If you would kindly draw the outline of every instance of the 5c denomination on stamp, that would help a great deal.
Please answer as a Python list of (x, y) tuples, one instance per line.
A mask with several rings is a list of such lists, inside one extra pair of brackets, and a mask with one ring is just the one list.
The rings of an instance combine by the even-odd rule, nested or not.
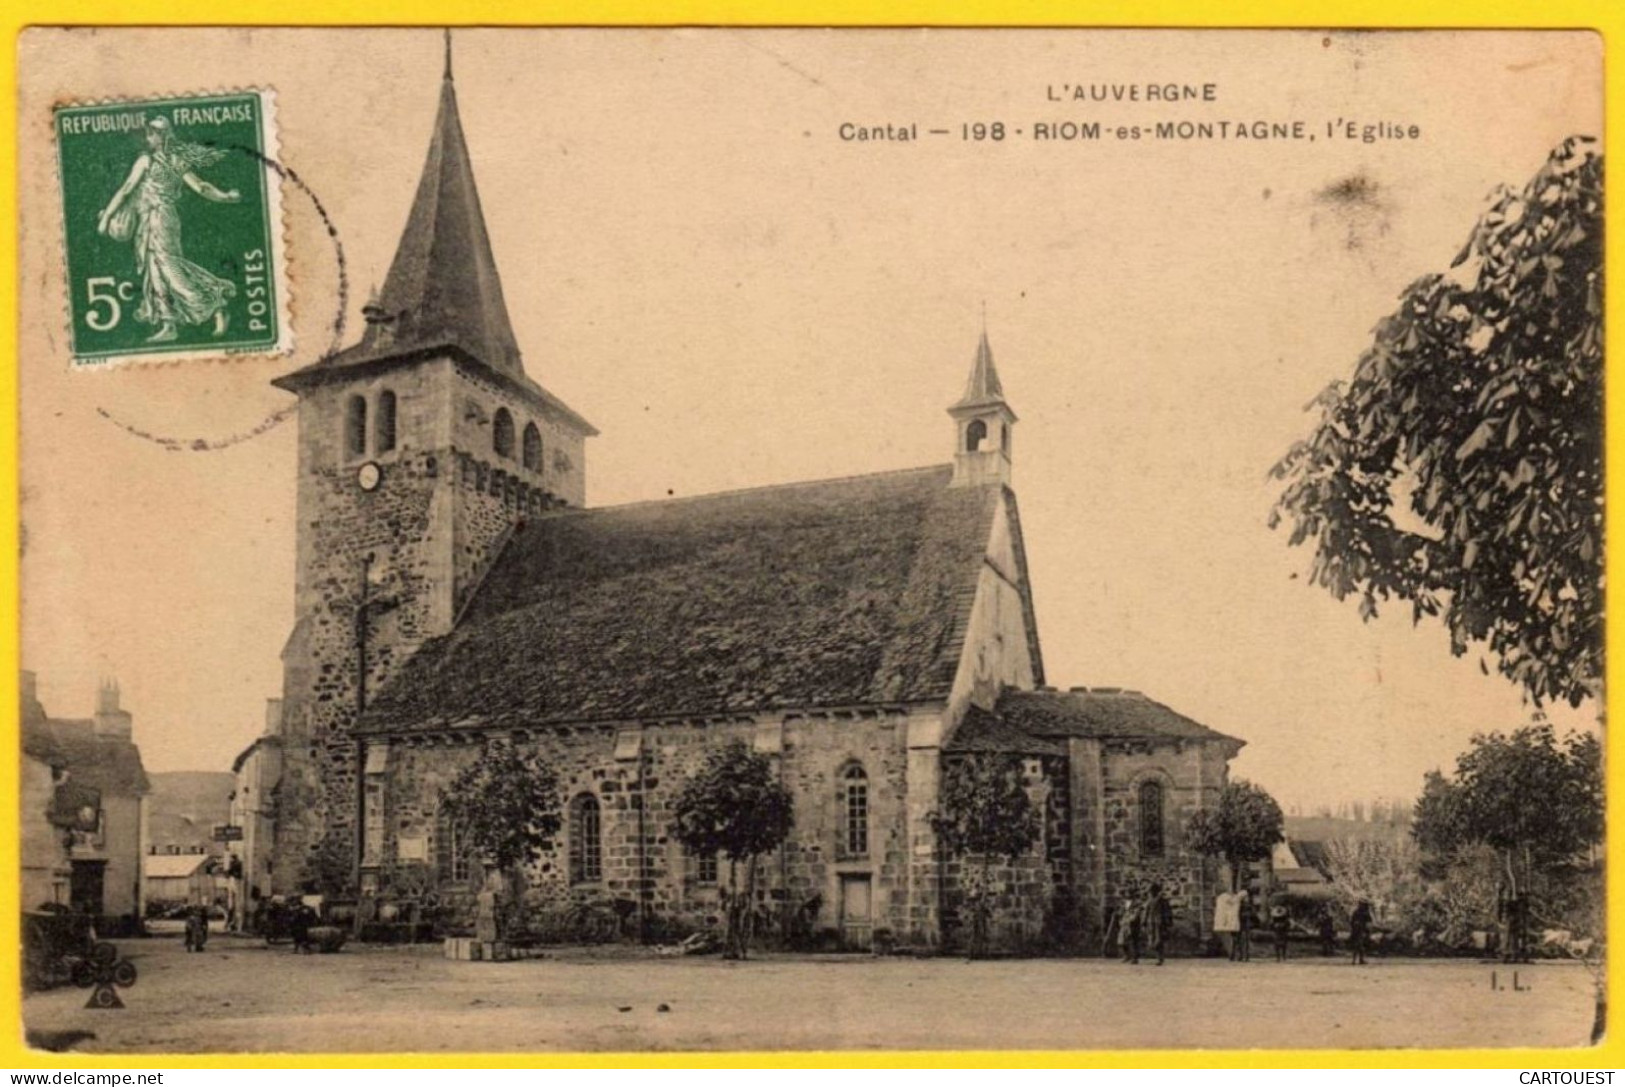
[(64, 223), (64, 253), (74, 365), (82, 368), (127, 361), (287, 352), (291, 347), (278, 174), (270, 165), (275, 150), (274, 97), (268, 90), (249, 90), (215, 94), (58, 106), (54, 112)]

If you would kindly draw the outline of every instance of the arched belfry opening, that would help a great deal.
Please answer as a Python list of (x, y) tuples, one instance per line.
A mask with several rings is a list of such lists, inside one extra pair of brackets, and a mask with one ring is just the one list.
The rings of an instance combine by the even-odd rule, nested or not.
[(996, 483), (1009, 484), (1011, 471), (1010, 436), (1016, 417), (1006, 401), (995, 365), (987, 335), (984, 331), (979, 342), (969, 379), (963, 397), (947, 410), (956, 423), (957, 438), (953, 485), (968, 486)]

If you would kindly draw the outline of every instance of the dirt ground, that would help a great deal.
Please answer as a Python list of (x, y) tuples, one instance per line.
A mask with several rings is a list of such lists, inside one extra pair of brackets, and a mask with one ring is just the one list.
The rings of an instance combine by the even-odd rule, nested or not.
[(1507, 968), (1459, 961), (1380, 961), (1364, 968), (1317, 958), (1235, 964), (1214, 960), (1172, 960), (1162, 967), (1097, 960), (1002, 960), (773, 956), (738, 964), (713, 957), (663, 958), (641, 949), (563, 951), (515, 964), (445, 961), (438, 947), (376, 948), (352, 945), (337, 954), (305, 956), (242, 939), (216, 936), (203, 954), (187, 955), (173, 938), (124, 941), (119, 948), (141, 971), (137, 985), (121, 992), (128, 1010), (87, 1011), (85, 991), (71, 988), (31, 995), (24, 1002), (25, 1023), (37, 1041), (60, 1045), (87, 1031), (72, 1047), (82, 1052), (341, 1051), (597, 1051), (803, 1049), (1066, 1049), (1159, 1047), (1582, 1046), (1594, 1022), (1592, 978), (1579, 964), (1545, 964), (1520, 968), (1516, 991)]

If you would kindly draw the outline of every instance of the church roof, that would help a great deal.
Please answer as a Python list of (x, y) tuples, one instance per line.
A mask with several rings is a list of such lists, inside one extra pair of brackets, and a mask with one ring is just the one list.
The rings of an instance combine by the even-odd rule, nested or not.
[(454, 632), (424, 644), (376, 696), (360, 724), (361, 731), (383, 732), (709, 715), (780, 708), (900, 703), (946, 698), (953, 682), (1002, 487), (949, 487), (951, 467), (936, 467), (734, 492), (702, 497), (550, 514), (530, 522), (510, 539)]
[(1011, 724), (997, 713), (972, 705), (967, 710), (959, 725), (943, 745), (944, 752), (949, 754), (970, 753), (1007, 753), (1023, 755), (1059, 755), (1065, 753), (1064, 747), (1054, 741), (1035, 736)]
[(1051, 738), (1215, 740), (1239, 744), (1244, 742), (1209, 728), (1136, 691), (1113, 688), (1079, 689), (1066, 692), (1006, 690), (999, 698), (995, 710), (1006, 723), (1029, 735)]
[(437, 354), (449, 354), (482, 365), (507, 384), (538, 401), (590, 437), (597, 429), (526, 375), (506, 305), (459, 116), (448, 53), (435, 124), (416, 194), (381, 292), (367, 304), (368, 322), (360, 342), (273, 381), (277, 386), (292, 390), (359, 368), (386, 365)]
[(375, 340), (386, 329), (395, 344), (452, 342), (460, 345), (491, 368), (512, 375), (523, 372), (481, 206), (457, 107), (455, 87), (448, 64), (442, 83), (434, 130), (412, 208), (377, 303), (387, 323), (371, 323), (366, 338)]
[(956, 411), (961, 409), (976, 408), (1006, 403), (1002, 385), (998, 376), (986, 331), (981, 336), (970, 376), (964, 394), (950, 409)]

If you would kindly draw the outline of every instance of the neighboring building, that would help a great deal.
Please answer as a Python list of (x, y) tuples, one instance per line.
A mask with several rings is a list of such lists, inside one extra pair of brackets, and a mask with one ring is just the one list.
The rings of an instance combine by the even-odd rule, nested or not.
[(63, 774), (46, 759), (25, 750), (20, 761), (19, 794), (21, 803), (20, 824), (21, 883), (20, 900), (24, 911), (37, 911), (46, 906), (68, 906), (72, 871), (70, 856), (73, 826), (64, 826), (58, 801), (58, 789)]
[(267, 701), (266, 731), (246, 747), (233, 761), (234, 786), (228, 822), (240, 831), (241, 837), (229, 843), (229, 852), (237, 859), (241, 888), (236, 900), (237, 913), (234, 919), (238, 927), (246, 927), (256, 902), (273, 893), (275, 790), (281, 772), (281, 699), (271, 699)]
[[(67, 873), (67, 905), (74, 910), (99, 916), (104, 933), (137, 926), (142, 892), (142, 857), (146, 851), (148, 782), (137, 746), (132, 741), (132, 717), (120, 707), (118, 685), (105, 682), (98, 692), (96, 713), (92, 719), (52, 719), (38, 700), (35, 675), (26, 671), (21, 674), (21, 730), (23, 754), (22, 820), (25, 908), (46, 902), (43, 892), (49, 881), (53, 902), (62, 902), (60, 876), (65, 862)], [(50, 822), (61, 835), (54, 839), (39, 821), (38, 804), (44, 794), (43, 767), (49, 767), (53, 778)]]
[(1269, 891), (1307, 902), (1327, 902), (1336, 898), (1331, 882), (1323, 870), (1325, 852), (1323, 842), (1299, 842), (1284, 838), (1274, 845), (1266, 872), (1266, 881)]
[(218, 900), (214, 871), (219, 859), (205, 851), (182, 854), (150, 854), (143, 858), (146, 887), (146, 907), (160, 907), (212, 905)]
[(859, 947), (884, 928), (898, 941), (933, 947), (956, 920), (964, 858), (945, 855), (932, 822), (946, 765), (987, 751), (1021, 756), (1045, 829), (1026, 859), (1001, 869), (997, 938), (1012, 944), (1098, 932), (1110, 903), (1131, 882), (1157, 879), (1172, 891), (1178, 931), (1191, 943), (1206, 936), (1216, 876), (1183, 842), (1185, 815), (1216, 798), (1240, 744), (1132, 691), (1047, 689), (1011, 469), (1015, 422), (984, 333), (963, 395), (952, 407), (953, 461), (939, 466), (585, 511), (585, 439), (597, 431), (526, 375), (511, 329), (475, 188), (448, 66), (429, 154), (399, 248), (359, 344), (276, 381), (299, 397), (296, 626), (284, 652), (285, 684), (273, 882), (279, 892), (338, 877), (365, 893), (431, 880), (451, 903), (468, 902), (479, 868), (438, 815), (439, 792), (490, 738), (541, 752), (560, 774), (565, 825), (554, 850), (526, 875), (531, 908), (561, 911), (583, 899), (619, 899), (638, 915), (709, 924), (719, 914), (716, 859), (686, 856), (670, 834), (673, 797), (708, 752), (735, 738), (774, 758), (796, 801), (791, 841), (764, 865), (762, 898)]

